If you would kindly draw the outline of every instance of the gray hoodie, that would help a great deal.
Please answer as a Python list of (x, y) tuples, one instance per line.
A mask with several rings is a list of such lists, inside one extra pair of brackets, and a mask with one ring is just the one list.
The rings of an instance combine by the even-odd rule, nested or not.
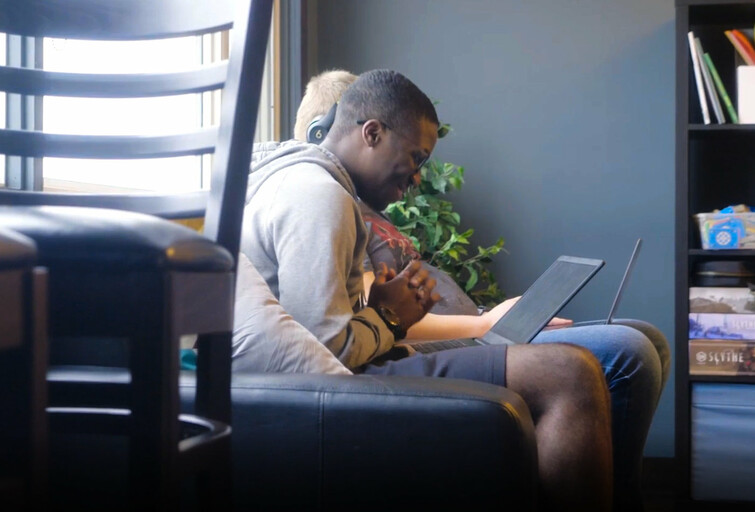
[(363, 286), (362, 265), (368, 234), (360, 213), (354, 184), (336, 156), (320, 146), (294, 141), (264, 143), (255, 145), (245, 207), (241, 249), (260, 273), (284, 309), (298, 322), (311, 332), (348, 368), (355, 369), (389, 350), (394, 344), (394, 336), (372, 308), (363, 308)]
[(352, 374), (349, 370), (324, 346), (308, 331), (294, 320), (280, 305), (273, 296), (263, 279), (248, 259), (240, 253), (237, 272), (233, 338), (232, 367), (234, 372), (250, 372)]

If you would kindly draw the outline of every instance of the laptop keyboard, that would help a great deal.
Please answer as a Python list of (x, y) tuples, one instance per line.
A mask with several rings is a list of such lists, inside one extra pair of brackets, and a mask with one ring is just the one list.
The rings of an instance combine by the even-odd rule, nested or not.
[(412, 348), (421, 353), (430, 353), (450, 349), (479, 345), (479, 342), (473, 339), (454, 339), (450, 340), (446, 340), (411, 344)]

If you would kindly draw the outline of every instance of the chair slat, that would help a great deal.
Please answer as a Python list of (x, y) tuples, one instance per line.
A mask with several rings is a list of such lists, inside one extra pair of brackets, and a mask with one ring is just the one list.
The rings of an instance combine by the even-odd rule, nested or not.
[(141, 75), (64, 73), (11, 67), (0, 67), (0, 90), (10, 93), (41, 96), (46, 95), (78, 97), (122, 98), (145, 97), (197, 93), (218, 89), (223, 85), (227, 71), (227, 63), (219, 63), (193, 70), (171, 73), (139, 74)]
[[(258, 49), (266, 47), (270, 31), (270, 20), (273, 3), (261, 0), (254, 0), (246, 6), (247, 16), (241, 16), (233, 34), (230, 54), (235, 61), (229, 64), (227, 80), (223, 93), (219, 137), (213, 163), (211, 191), (205, 218), (204, 233), (211, 239), (215, 240), (232, 254), (237, 254), (239, 250), (243, 215), (251, 156), (262, 85), (262, 73), (255, 71), (264, 68), (265, 54)], [(241, 34), (248, 34), (248, 37), (237, 37)]]
[(194, 35), (228, 29), (232, 24), (235, 2), (231, 0), (217, 0), (213, 2), (188, 0), (0, 0), (0, 32), (32, 37), (52, 37), (100, 40), (139, 40)]
[(0, 154), (28, 157), (47, 157), (105, 159), (140, 159), (174, 157), (206, 154), (214, 152), (214, 147), (217, 137), (217, 129), (210, 128), (182, 134), (162, 136), (101, 136), (56, 134), (31, 131), (4, 129), (0, 131)]
[(30, 206), (41, 205), (96, 207), (118, 209), (145, 213), (171, 219), (182, 219), (203, 217), (208, 198), (208, 191), (199, 191), (168, 195), (151, 193), (139, 194), (83, 194), (18, 191), (5, 189), (0, 192), (0, 205), (21, 206)]

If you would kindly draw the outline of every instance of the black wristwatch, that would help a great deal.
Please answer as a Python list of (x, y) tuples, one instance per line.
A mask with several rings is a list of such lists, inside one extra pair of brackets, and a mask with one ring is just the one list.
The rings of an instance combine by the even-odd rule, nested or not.
[(382, 320), (383, 320), (388, 328), (393, 334), (396, 341), (400, 340), (406, 337), (406, 330), (402, 326), (399, 318), (397, 314), (389, 308), (384, 306), (379, 306), (375, 309)]

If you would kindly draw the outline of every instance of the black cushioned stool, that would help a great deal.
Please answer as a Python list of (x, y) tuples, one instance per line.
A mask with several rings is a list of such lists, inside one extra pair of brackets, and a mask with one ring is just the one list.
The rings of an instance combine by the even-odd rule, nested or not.
[[(44, 207), (0, 207), (0, 223), (33, 239), (39, 248), (39, 263), (50, 270), (50, 323), (52, 339), (72, 337), (96, 340), (119, 338), (128, 341), (127, 372), (102, 366), (97, 373), (88, 368), (72, 367), (63, 373), (67, 378), (50, 381), (55, 394), (67, 397), (64, 404), (51, 404), (52, 421), (55, 431), (123, 434), (130, 438), (129, 462), (133, 489), (138, 489), (131, 498), (163, 496), (162, 502), (178, 502), (178, 480), (184, 470), (192, 470), (192, 451), (206, 457), (211, 449), (218, 453), (208, 465), (223, 468), (223, 456), (227, 457), (230, 416), (229, 376), (231, 311), (233, 303), (234, 261), (229, 252), (189, 228), (145, 214), (104, 209), (48, 206)], [(188, 333), (203, 333), (198, 342), (205, 389), (198, 393), (198, 417), (182, 415), (184, 427), (180, 428), (178, 399), (179, 337)], [(85, 407), (88, 392), (101, 394), (96, 402), (102, 403), (108, 395), (103, 386), (120, 392), (108, 409)], [(201, 442), (187, 433), (201, 433)], [(71, 354), (70, 363), (76, 364), (76, 354)]]
[(41, 510), (47, 508), (47, 450), (48, 432), (45, 408), (47, 403), (46, 390), (47, 345), (46, 320), (46, 270), (37, 266), (37, 254), (33, 240), (0, 227), (0, 433), (0, 502), (5, 510)]

